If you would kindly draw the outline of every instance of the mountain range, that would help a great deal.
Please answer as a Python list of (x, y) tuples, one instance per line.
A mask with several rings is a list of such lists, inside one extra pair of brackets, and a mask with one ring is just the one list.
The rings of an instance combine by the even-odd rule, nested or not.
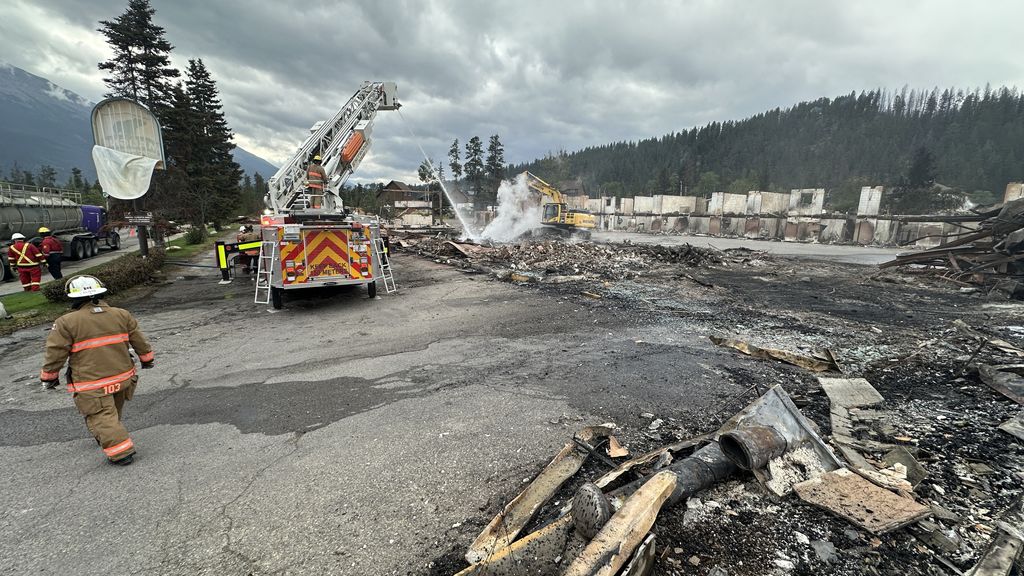
[[(0, 179), (4, 178), (15, 163), (20, 169), (35, 172), (43, 165), (53, 166), (58, 171), (58, 182), (64, 182), (73, 167), (77, 167), (91, 180), (95, 180), (95, 171), (91, 157), (91, 150), (93, 142), (90, 121), (91, 110), (94, 103), (73, 92), (15, 66), (0, 62)], [(278, 169), (265, 160), (237, 146), (234, 151), (235, 160), (247, 174), (261, 173), (265, 178), (274, 174)]]

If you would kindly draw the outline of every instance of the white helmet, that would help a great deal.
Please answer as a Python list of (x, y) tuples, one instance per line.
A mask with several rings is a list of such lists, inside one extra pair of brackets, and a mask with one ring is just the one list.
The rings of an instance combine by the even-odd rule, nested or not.
[(241, 225), (239, 229), (239, 233), (245, 232), (246, 231), (246, 227), (245, 225)]
[(19, 233), (15, 233), (11, 235), (11, 240), (24, 240), (25, 238), (24, 234)]
[(92, 276), (86, 275), (79, 275), (71, 278), (66, 282), (65, 287), (66, 293), (69, 298), (84, 298), (98, 295), (107, 292), (107, 290), (100, 280)]

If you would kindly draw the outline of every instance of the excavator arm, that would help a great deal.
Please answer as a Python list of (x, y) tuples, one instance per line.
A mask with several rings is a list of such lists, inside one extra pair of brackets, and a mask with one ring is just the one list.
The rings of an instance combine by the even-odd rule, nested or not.
[[(309, 136), (290, 159), (268, 181), (269, 191), (265, 200), (268, 208), (278, 214), (306, 211), (313, 212), (342, 212), (342, 207), (337, 192), (356, 168), (369, 149), (371, 142), (372, 123), (379, 110), (397, 110), (400, 105), (396, 99), (396, 85), (392, 82), (365, 82), (360, 88), (335, 115), (331, 120), (318, 122), (311, 127)], [(323, 208), (309, 210), (309, 204), (306, 200), (306, 186), (307, 166), (317, 154), (321, 156), (320, 164), (324, 167), (327, 177)]]
[(549, 202), (559, 204), (564, 204), (564, 198), (560, 191), (532, 173), (528, 171), (521, 173), (525, 175), (527, 184), (531, 189), (547, 198)]
[(594, 216), (585, 210), (577, 210), (568, 208), (563, 195), (559, 190), (527, 170), (520, 174), (525, 176), (525, 180), (530, 189), (542, 195), (545, 199), (542, 205), (541, 223), (569, 230), (582, 231), (589, 238), (589, 230), (596, 227), (596, 222)]

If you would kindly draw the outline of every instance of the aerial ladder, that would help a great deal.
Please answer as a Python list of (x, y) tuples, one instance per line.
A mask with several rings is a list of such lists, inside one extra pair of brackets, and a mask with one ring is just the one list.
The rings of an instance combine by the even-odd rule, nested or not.
[(522, 175), (530, 189), (539, 194), (544, 198), (541, 217), (542, 231), (548, 231), (563, 236), (576, 236), (587, 240), (596, 226), (596, 218), (587, 210), (569, 209), (561, 191), (530, 172), (525, 170)]
[[(391, 82), (364, 82), (360, 88), (330, 120), (318, 122), (311, 127), (310, 134), (294, 154), (268, 181), (268, 192), (265, 198), (266, 212), (261, 218), (260, 254), (257, 263), (255, 302), (281, 308), (285, 291), (324, 286), (366, 284), (369, 297), (376, 297), (377, 279), (389, 294), (395, 290), (386, 242), (382, 238), (377, 218), (354, 215), (344, 207), (339, 191), (370, 149), (373, 122), (378, 111), (398, 110), (396, 84)], [(307, 187), (307, 168), (318, 154), (327, 178), (321, 191)]]

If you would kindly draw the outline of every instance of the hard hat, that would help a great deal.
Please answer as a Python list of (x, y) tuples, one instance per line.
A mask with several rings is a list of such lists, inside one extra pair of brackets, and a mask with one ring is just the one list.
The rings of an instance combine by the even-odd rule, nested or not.
[(37, 232), (40, 234), (49, 233), (52, 231), (48, 228), (44, 226), (42, 227), (40, 227)]
[(107, 290), (100, 280), (92, 276), (86, 275), (78, 275), (69, 279), (65, 284), (65, 289), (66, 293), (69, 298), (84, 298), (98, 295), (107, 292)]
[(25, 238), (24, 234), (18, 233), (14, 233), (11, 237), (12, 240), (24, 240)]
[(315, 161), (319, 161), (321, 160), (321, 156), (318, 154), (313, 157), (314, 162)]

